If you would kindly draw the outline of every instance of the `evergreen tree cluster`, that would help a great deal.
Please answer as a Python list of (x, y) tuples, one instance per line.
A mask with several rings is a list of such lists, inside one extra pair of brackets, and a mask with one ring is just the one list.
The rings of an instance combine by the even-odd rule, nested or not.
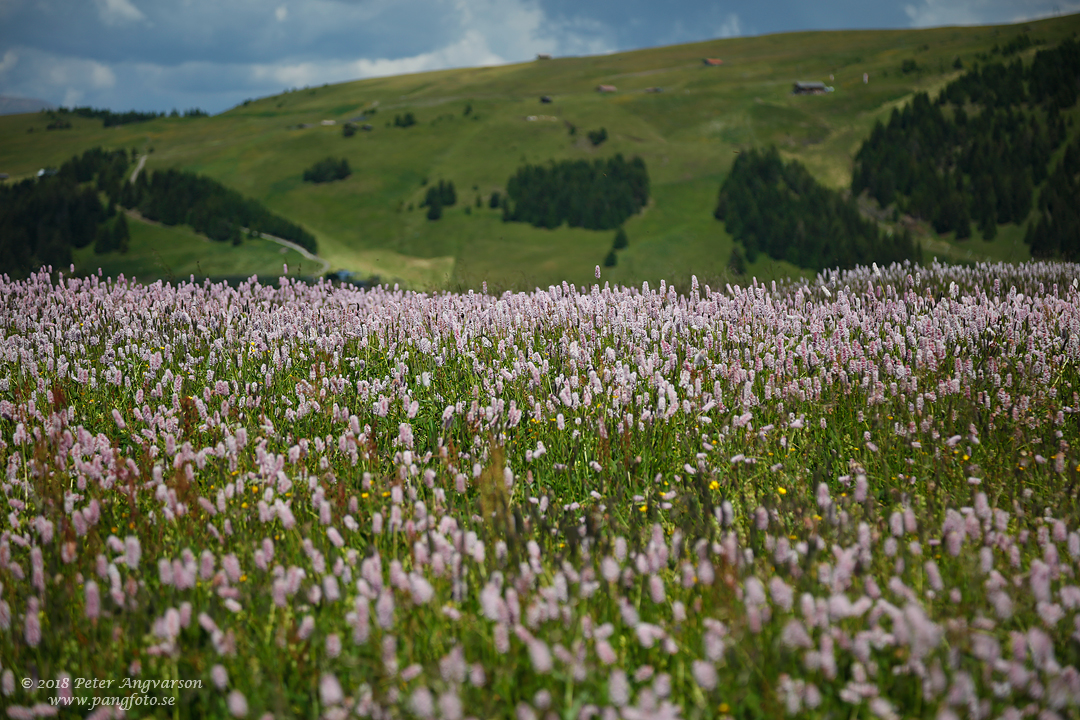
[(424, 201), (419, 205), (422, 207), (428, 207), (427, 218), (431, 220), (437, 220), (441, 218), (442, 214), (442, 208), (455, 205), (457, 200), (456, 191), (453, 182), (440, 180), (437, 185), (430, 186), (426, 193)]
[[(107, 109), (98, 109), (86, 106), (69, 108), (61, 107), (54, 111), (48, 112), (63, 115), (68, 114), (83, 118), (102, 119), (104, 128), (147, 121), (166, 117), (165, 112), (140, 112), (133, 110), (121, 113), (117, 113)], [(184, 112), (183, 116), (193, 118), (210, 116), (207, 112), (197, 108), (193, 108)], [(171, 117), (179, 117), (180, 113), (173, 109)]]
[(902, 111), (894, 109), (887, 125), (878, 122), (856, 155), (851, 188), (856, 195), (865, 190), (884, 207), (896, 202), (899, 209), (932, 223), (938, 233), (954, 232), (959, 240), (971, 235), (974, 222), (987, 240), (995, 237), (997, 224), (1024, 221), (1031, 211), (1034, 191), (1047, 177), (1050, 156), (1065, 138), (1066, 130), (1060, 111), (1075, 105), (1080, 74), (1080, 44), (1069, 39), (1056, 48), (1038, 52), (1028, 68), (1018, 58), (1007, 65), (999, 62), (972, 69), (944, 88), (933, 103), (925, 93), (918, 94)]
[(115, 206), (110, 205), (114, 219), (110, 222), (100, 224), (95, 234), (94, 243), (94, 253), (103, 254), (115, 251), (127, 253), (130, 237), (129, 228), (124, 213), (115, 213)]
[(600, 230), (614, 229), (647, 204), (649, 197), (649, 178), (644, 161), (638, 156), (627, 162), (620, 153), (607, 160), (597, 160), (591, 163), (584, 160), (552, 162), (547, 166), (526, 164), (507, 183), (506, 194), (510, 201), (503, 204), (505, 221), (527, 222), (537, 227), (555, 228), (566, 222), (569, 226)]
[(395, 115), (394, 122), (395, 127), (407, 128), (413, 126), (417, 122), (413, 113), (411, 112), (407, 112), (402, 115)]
[(350, 167), (346, 159), (335, 160), (333, 157), (328, 157), (318, 162), (303, 172), (303, 182), (321, 183), (330, 182), (347, 178), (351, 173)]
[(317, 251), (316, 241), (313, 235), (303, 228), (269, 211), (258, 201), (248, 198), (210, 178), (186, 171), (170, 169), (156, 171), (148, 181), (145, 173), (140, 174), (134, 184), (127, 181), (121, 191), (121, 203), (124, 207), (137, 208), (143, 216), (167, 225), (188, 224), (196, 231), (214, 240), (236, 242), (242, 226), (255, 232), (273, 235), (293, 242), (313, 253)]
[(114, 198), (127, 166), (127, 154), (123, 151), (107, 151), (95, 148), (64, 163), (56, 174), (38, 179), (28, 179), (12, 185), (0, 185), (0, 271), (16, 278), (25, 277), (43, 265), (51, 265), (55, 268), (65, 267), (72, 262), (71, 248), (83, 248), (95, 241), (103, 231), (107, 234), (109, 246), (120, 250), (126, 249), (128, 238), (126, 223), (115, 213), (115, 206), (111, 201), (107, 209), (102, 205), (99, 190)]
[(1058, 258), (1072, 262), (1080, 262), (1080, 137), (1070, 144), (1040, 194), (1035, 216), (1028, 227), (1025, 242), (1029, 244), (1033, 258)]
[(1041, 41), (1032, 41), (1029, 35), (1025, 31), (1002, 46), (995, 45), (990, 54), (999, 53), (1007, 57), (1024, 51), (1036, 44), (1043, 42)]
[(129, 165), (128, 154), (122, 150), (105, 151), (98, 146), (84, 152), (82, 156), (74, 156), (61, 167), (58, 174), (69, 177), (78, 184), (94, 181), (97, 190), (107, 195), (112, 202), (118, 201)]
[(909, 232), (892, 236), (880, 234), (875, 223), (862, 217), (854, 201), (817, 183), (803, 165), (797, 161), (785, 163), (774, 147), (764, 151), (754, 149), (740, 154), (721, 188), (715, 217), (725, 222), (727, 230), (745, 249), (732, 262), (732, 267), (755, 261), (759, 253), (803, 267), (820, 271), (827, 268), (846, 268), (874, 262), (884, 264), (916, 258), (917, 254)]

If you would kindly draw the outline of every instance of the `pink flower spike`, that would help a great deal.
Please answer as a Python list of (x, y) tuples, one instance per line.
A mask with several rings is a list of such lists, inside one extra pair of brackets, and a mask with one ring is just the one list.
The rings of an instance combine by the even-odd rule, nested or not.
[(230, 713), (233, 717), (240, 718), (246, 717), (248, 713), (248, 705), (245, 697), (239, 690), (232, 690), (227, 697), (227, 703)]

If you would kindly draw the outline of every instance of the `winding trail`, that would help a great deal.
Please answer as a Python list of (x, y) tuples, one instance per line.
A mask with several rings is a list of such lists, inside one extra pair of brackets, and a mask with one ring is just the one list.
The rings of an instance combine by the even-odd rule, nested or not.
[(145, 164), (148, 155), (144, 155), (140, 156), (139, 161), (137, 165), (133, 171), (130, 177), (130, 182), (134, 183)]
[[(320, 264), (320, 268), (316, 276), (322, 276), (330, 269), (330, 262), (316, 255), (299, 245), (291, 241), (264, 233), (258, 233), (259, 237), (271, 241), (300, 253), (304, 258)], [(137, 165), (130, 176), (130, 182), (134, 183), (144, 166), (148, 156), (144, 154), (140, 157)], [(130, 217), (149, 224), (160, 226), (160, 224), (143, 217), (137, 210), (124, 210)], [(249, 232), (249, 228), (243, 227), (242, 231)]]
[[(258, 236), (264, 239), (275, 242), (283, 246), (296, 251), (305, 258), (321, 264), (321, 268), (316, 275), (319, 276), (323, 275), (330, 269), (330, 262), (310, 252), (301, 246), (291, 241), (264, 233), (258, 233)], [(245, 232), (249, 232), (248, 228), (241, 228)]]

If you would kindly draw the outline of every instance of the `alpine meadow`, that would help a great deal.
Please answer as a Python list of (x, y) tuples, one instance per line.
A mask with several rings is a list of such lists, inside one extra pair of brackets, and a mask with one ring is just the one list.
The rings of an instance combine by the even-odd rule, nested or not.
[(304, 718), (588, 720), (817, 718), (1062, 720), (1080, 715), (1080, 84), (1080, 15), (1004, 26), (784, 34), (357, 81), (249, 100), (220, 115), (140, 113), (71, 108), (0, 117), (0, 332), (0, 708), (7, 718)]

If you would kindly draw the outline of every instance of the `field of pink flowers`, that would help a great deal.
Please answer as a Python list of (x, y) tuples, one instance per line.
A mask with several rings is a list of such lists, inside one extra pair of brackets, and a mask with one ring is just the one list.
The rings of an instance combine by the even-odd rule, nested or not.
[(527, 294), (427, 294), (300, 285), (162, 285), (38, 274), (21, 283), (0, 279), (0, 457), (4, 508), (0, 524), (0, 704), (7, 717), (117, 717), (624, 718), (803, 717), (1066, 718), (1080, 713), (1080, 298), (1078, 265), (934, 266), (829, 272), (806, 284), (713, 288), (553, 287)]

